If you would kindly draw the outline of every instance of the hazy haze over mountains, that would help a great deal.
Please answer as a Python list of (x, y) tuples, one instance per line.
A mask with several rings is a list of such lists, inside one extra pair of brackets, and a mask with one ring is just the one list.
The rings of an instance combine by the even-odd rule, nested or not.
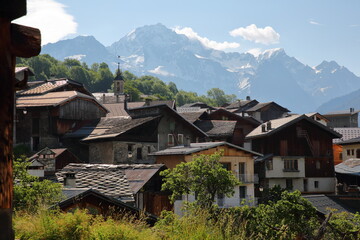
[(332, 99), (349, 93), (360, 88), (360, 78), (356, 76), (346, 68), (333, 61), (324, 61), (317, 66), (311, 67), (300, 62), (296, 58), (288, 56), (283, 49), (269, 49), (256, 56), (249, 53), (225, 52), (204, 47), (199, 41), (177, 33), (161, 24), (139, 27), (108, 47), (104, 46), (92, 36), (81, 36), (73, 39), (60, 41), (53, 44), (48, 44), (43, 47), (42, 53), (47, 53), (56, 58), (62, 60), (67, 57), (75, 58), (85, 62), (90, 65), (95, 62), (106, 62), (114, 70), (117, 65), (117, 56), (121, 56), (121, 70), (128, 70), (137, 75), (153, 75), (167, 82), (172, 81), (176, 83), (178, 88), (203, 94), (208, 90), (215, 87), (222, 89), (228, 94), (233, 93), (242, 99), (248, 95), (260, 101), (274, 101), (294, 112), (300, 113), (314, 111), (322, 104)]

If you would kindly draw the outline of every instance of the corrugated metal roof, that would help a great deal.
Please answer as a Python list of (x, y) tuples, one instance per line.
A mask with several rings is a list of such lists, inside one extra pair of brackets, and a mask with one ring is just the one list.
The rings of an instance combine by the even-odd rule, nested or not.
[(92, 97), (76, 91), (64, 91), (62, 92), (50, 92), (42, 95), (30, 96), (21, 96), (17, 98), (16, 105), (17, 108), (32, 107), (57, 106), (61, 104), (71, 100), (78, 97), (81, 98), (91, 99), (95, 101), (96, 100)]

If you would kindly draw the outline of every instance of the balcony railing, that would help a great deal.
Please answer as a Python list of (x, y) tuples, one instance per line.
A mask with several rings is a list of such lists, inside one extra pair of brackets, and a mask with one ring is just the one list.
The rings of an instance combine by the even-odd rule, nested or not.
[(238, 174), (238, 178), (241, 183), (258, 183), (259, 181), (258, 174)]

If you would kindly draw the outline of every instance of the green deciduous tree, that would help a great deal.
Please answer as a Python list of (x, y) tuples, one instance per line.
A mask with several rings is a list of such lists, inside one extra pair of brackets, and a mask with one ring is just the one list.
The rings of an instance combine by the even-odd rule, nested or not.
[(169, 190), (173, 193), (170, 197), (171, 201), (175, 201), (176, 198), (183, 195), (192, 193), (196, 195), (196, 204), (202, 207), (209, 208), (213, 204), (216, 194), (224, 195), (229, 197), (234, 194), (234, 187), (240, 183), (231, 172), (225, 169), (219, 161), (221, 157), (221, 153), (217, 153), (210, 155), (203, 155), (195, 156), (191, 162), (178, 164), (174, 169), (167, 169), (160, 174), (164, 177), (164, 182), (162, 186), (162, 190)]
[(44, 207), (49, 207), (57, 202), (62, 199), (61, 185), (47, 180), (40, 181), (39, 178), (31, 175), (27, 171), (27, 169), (30, 164), (30, 162), (23, 158), (18, 158), (14, 160), (13, 170), (14, 184), (14, 208), (16, 211), (21, 210), (25, 210), (31, 212), (36, 212), (39, 208)]

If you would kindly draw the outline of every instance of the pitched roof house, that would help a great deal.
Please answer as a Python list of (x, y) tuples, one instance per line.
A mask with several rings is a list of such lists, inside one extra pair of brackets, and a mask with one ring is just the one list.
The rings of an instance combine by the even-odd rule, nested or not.
[[(160, 163), (164, 164), (169, 168), (174, 168), (178, 164), (185, 162), (190, 162), (195, 157), (202, 154), (209, 155), (223, 150), (223, 154), (220, 159), (220, 163), (222, 163), (226, 169), (230, 171), (242, 182), (240, 186), (236, 186), (234, 190), (235, 194), (231, 198), (220, 196), (217, 197), (217, 204), (224, 207), (237, 206), (241, 205), (242, 201), (247, 199), (247, 204), (255, 204), (254, 187), (254, 182), (258, 179), (254, 175), (254, 157), (262, 155), (259, 153), (247, 150), (238, 146), (225, 142), (206, 142), (202, 143), (192, 143), (186, 146), (181, 146), (171, 147), (151, 154), (156, 157), (156, 163)], [(175, 213), (181, 213), (180, 209), (181, 201), (175, 201)], [(190, 196), (189, 201), (194, 200), (194, 196)]]
[(255, 170), (259, 175), (261, 186), (267, 188), (277, 185), (289, 189), (297, 189), (304, 193), (329, 193), (334, 192), (335, 188), (333, 159), (332, 150), (332, 139), (341, 137), (341, 135), (324, 125), (304, 115), (293, 115), (293, 116), (269, 121), (259, 126), (246, 136), (246, 139), (251, 141), (253, 150), (261, 153), (266, 156), (255, 161), (256, 166)]

